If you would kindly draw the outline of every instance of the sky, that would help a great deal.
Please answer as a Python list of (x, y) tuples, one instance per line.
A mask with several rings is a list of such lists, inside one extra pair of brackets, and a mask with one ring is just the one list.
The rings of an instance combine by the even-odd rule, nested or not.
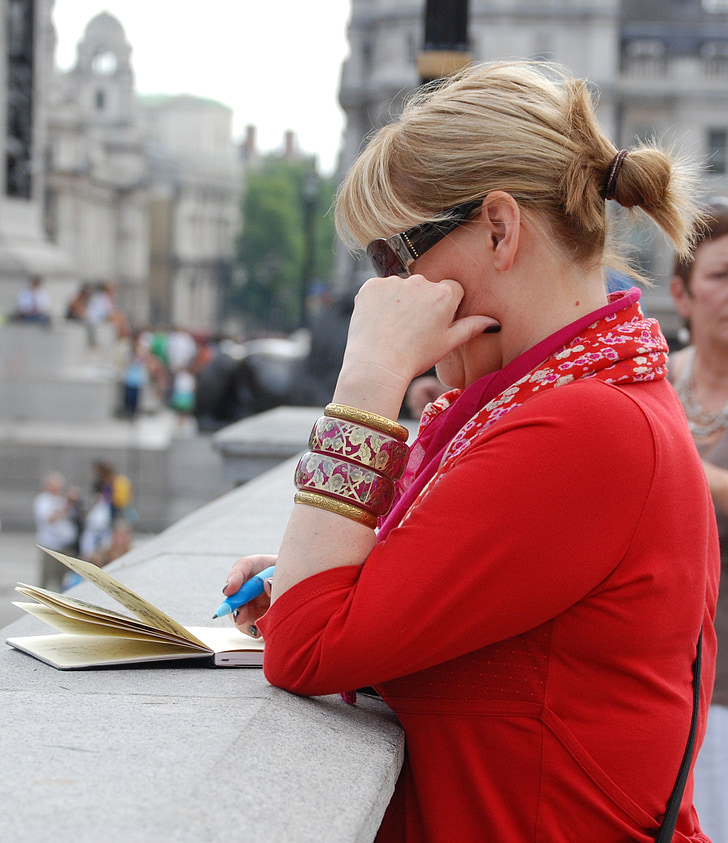
[(224, 102), (233, 109), (233, 135), (241, 140), (248, 124), (256, 125), (259, 150), (266, 151), (280, 148), (285, 130), (295, 131), (301, 151), (316, 154), (323, 171), (333, 172), (345, 119), (337, 101), (341, 66), (348, 54), (346, 30), (350, 12), (349, 0), (206, 0), (202, 3), (179, 0), (55, 0), (53, 17), (57, 35), (56, 62), (64, 70), (75, 64), (76, 48), (89, 21), (104, 10), (120, 20), (132, 49), (131, 58), (138, 93), (187, 93)]

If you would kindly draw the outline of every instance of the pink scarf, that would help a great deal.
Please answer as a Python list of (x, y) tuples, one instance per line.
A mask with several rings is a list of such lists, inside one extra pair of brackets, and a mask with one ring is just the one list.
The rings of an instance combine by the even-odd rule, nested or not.
[(400, 524), (408, 511), (440, 469), (470, 446), (480, 433), (533, 395), (545, 389), (561, 386), (581, 378), (594, 377), (610, 383), (623, 383), (657, 380), (666, 376), (668, 346), (655, 319), (645, 319), (639, 304), (640, 290), (632, 289), (610, 295), (608, 304), (557, 331), (496, 372), (484, 376), (465, 389), (448, 391), (425, 409), (417, 438), (413, 442), (407, 469), (399, 483), (393, 510), (379, 525), (378, 540), (383, 540), (392, 528)]

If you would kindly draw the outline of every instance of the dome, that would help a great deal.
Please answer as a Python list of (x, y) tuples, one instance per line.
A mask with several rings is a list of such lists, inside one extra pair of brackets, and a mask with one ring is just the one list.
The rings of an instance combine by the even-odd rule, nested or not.
[[(130, 63), (131, 47), (128, 43), (124, 29), (118, 19), (106, 12), (102, 12), (93, 18), (87, 25), (82, 39), (77, 45), (77, 69), (82, 72), (96, 71), (100, 69), (102, 73), (113, 74), (119, 71), (128, 71)], [(99, 66), (99, 57), (102, 58)]]

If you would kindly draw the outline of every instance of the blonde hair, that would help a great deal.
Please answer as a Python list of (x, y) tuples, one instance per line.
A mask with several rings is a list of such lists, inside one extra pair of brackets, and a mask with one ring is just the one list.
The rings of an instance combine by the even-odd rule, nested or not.
[[(519, 204), (523, 216), (539, 227), (545, 222), (551, 235), (571, 259), (584, 264), (601, 263), (637, 275), (608, 240), (605, 188), (618, 150), (597, 123), (592, 99), (586, 81), (572, 78), (564, 69), (552, 63), (519, 61), (473, 65), (444, 82), (417, 90), (408, 101), (400, 118), (377, 132), (355, 162), (339, 190), (336, 205), (337, 230), (352, 249), (361, 248), (372, 239), (440, 218), (446, 209), (497, 190), (507, 191)], [(700, 169), (687, 158), (653, 144), (637, 144), (622, 161), (612, 197), (625, 208), (640, 208), (661, 227), (679, 255), (689, 256), (700, 214), (694, 196)]]

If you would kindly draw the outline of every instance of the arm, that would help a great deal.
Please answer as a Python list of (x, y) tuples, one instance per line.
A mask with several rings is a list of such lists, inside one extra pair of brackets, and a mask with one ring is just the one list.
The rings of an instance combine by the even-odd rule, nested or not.
[(407, 520), (372, 550), (363, 569), (352, 567), (315, 577), (281, 597), (259, 624), (267, 641), (266, 675), (272, 683), (308, 695), (382, 682), (438, 664), (538, 626), (574, 605), (602, 583), (620, 563), (653, 483), (654, 455), (648, 423), (631, 402), (619, 401), (605, 408), (587, 390), (610, 388), (592, 384), (555, 390), (511, 414), (433, 484)]
[[(345, 354), (334, 395), (333, 401), (394, 419), (398, 417), (404, 396), (412, 379), (428, 369), (449, 352), (483, 331), (496, 320), (481, 316), (471, 316), (453, 321), (463, 295), (462, 287), (454, 281), (430, 282), (421, 275), (407, 278), (369, 279), (356, 297)], [(341, 516), (304, 505), (295, 505), (278, 554), (272, 592), (272, 601), (301, 581), (319, 572), (338, 567), (362, 565), (375, 545), (375, 534), (371, 529)], [(262, 563), (251, 563), (247, 558), (238, 561), (230, 573), (224, 594), (234, 593), (245, 580), (262, 569)], [(235, 621), (242, 630), (255, 620), (255, 612), (241, 609)]]
[(713, 501), (714, 505), (728, 516), (728, 470), (718, 467), (703, 459), (703, 465)]

